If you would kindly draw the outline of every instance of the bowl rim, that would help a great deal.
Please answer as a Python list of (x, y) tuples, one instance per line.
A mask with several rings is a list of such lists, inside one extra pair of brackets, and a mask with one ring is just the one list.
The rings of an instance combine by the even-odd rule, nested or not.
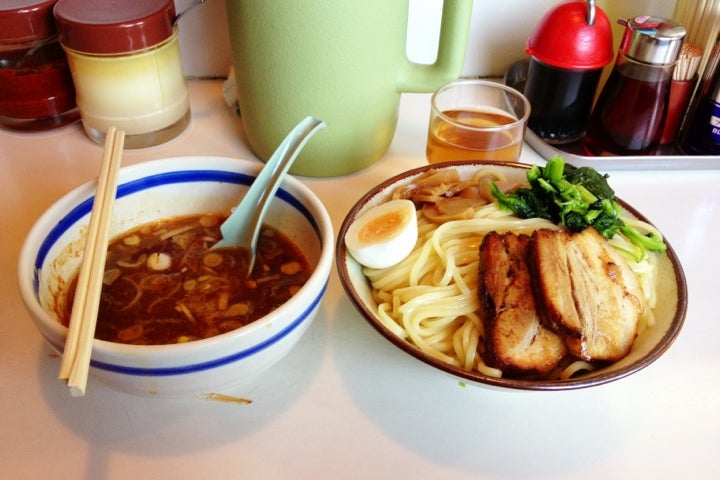
[[(453, 366), (422, 351), (407, 341), (399, 337), (377, 320), (375, 313), (367, 307), (355, 291), (348, 267), (348, 262), (358, 263), (350, 256), (344, 243), (344, 238), (351, 223), (366, 205), (393, 185), (399, 184), (432, 169), (439, 169), (474, 166), (498, 166), (529, 170), (533, 165), (524, 163), (488, 160), (475, 160), (473, 161), (452, 161), (439, 164), (428, 164), (405, 171), (387, 179), (374, 186), (359, 199), (348, 212), (342, 223), (337, 236), (335, 250), (336, 267), (343, 287), (351, 302), (365, 320), (383, 337), (406, 353), (416, 358), (427, 365), (457, 378), (461, 381), (468, 381), (474, 384), (518, 390), (555, 391), (579, 389), (602, 385), (628, 376), (648, 366), (660, 357), (671, 345), (677, 337), (684, 323), (687, 309), (687, 287), (685, 275), (678, 257), (667, 238), (663, 238), (667, 246), (666, 254), (671, 262), (678, 294), (676, 309), (668, 329), (657, 344), (651, 348), (649, 352), (635, 362), (621, 368), (588, 376), (582, 376), (565, 380), (527, 380), (514, 378), (492, 377), (476, 371), (469, 371)], [(633, 207), (619, 198), (618, 202), (624, 210), (640, 220), (651, 223), (648, 219)]]
[[(94, 339), (91, 365), (106, 370), (137, 375), (168, 375), (184, 373), (189, 369), (198, 370), (208, 369), (238, 360), (281, 340), (306, 321), (319, 306), (327, 288), (334, 255), (334, 231), (329, 212), (311, 189), (292, 176), (286, 176), (276, 195), (293, 201), (318, 235), (320, 253), (317, 264), (305, 285), (287, 302), (264, 317), (230, 332), (183, 344), (161, 345), (129, 345)], [(96, 180), (90, 180), (72, 189), (56, 200), (37, 218), (26, 237), (20, 252), (17, 271), (20, 294), (35, 323), (43, 323), (50, 333), (38, 328), (44, 339), (56, 350), (61, 351), (64, 347), (49, 335), (64, 339), (68, 330), (40, 305), (34, 280), (39, 249), (50, 231), (58, 226), (56, 219), (65, 217), (82, 203), (91, 202), (96, 190)], [(205, 172), (234, 175), (239, 185), (249, 186), (264, 164), (246, 159), (219, 156), (192, 155), (156, 159), (122, 167), (120, 171), (119, 189), (129, 184), (174, 173)], [(274, 323), (283, 325), (272, 337), (242, 349), (223, 350), (209, 358), (205, 356), (202, 360), (193, 359), (193, 353), (212, 351), (215, 345), (231, 344), (233, 340), (267, 328)], [(177, 366), (175, 361), (170, 366), (142, 368), (131, 367), (115, 361), (123, 357), (164, 358), (169, 362), (179, 354), (191, 360)], [(296, 309), (299, 313), (296, 318), (287, 314), (288, 307)], [(200, 177), (197, 181), (219, 181)], [(309, 305), (302, 306), (309, 299)]]

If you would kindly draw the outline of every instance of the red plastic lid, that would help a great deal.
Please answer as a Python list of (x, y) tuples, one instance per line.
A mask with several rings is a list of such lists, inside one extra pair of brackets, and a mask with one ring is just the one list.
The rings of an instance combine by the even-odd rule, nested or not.
[(161, 43), (172, 35), (175, 16), (174, 0), (58, 0), (54, 12), (61, 43), (66, 46), (80, 52), (96, 54), (116, 54), (136, 51), (151, 47)]
[(0, 42), (7, 43), (23, 43), (48, 37), (55, 33), (55, 27), (52, 15), (52, 9), (57, 0), (47, 0), (43, 1), (33, 0), (4, 0), (0, 5)]
[(590, 70), (604, 67), (612, 61), (614, 56), (612, 41), (612, 31), (610, 22), (604, 11), (595, 5), (595, 16), (593, 25), (588, 25), (588, 1), (572, 1), (558, 5), (545, 14), (528, 40), (526, 52), (545, 64), (571, 70)]

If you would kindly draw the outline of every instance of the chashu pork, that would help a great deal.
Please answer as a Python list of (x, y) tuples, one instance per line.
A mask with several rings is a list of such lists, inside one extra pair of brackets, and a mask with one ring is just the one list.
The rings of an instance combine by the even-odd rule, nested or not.
[(558, 365), (567, 352), (563, 338), (543, 325), (538, 314), (531, 284), (531, 278), (527, 260), (527, 254), (530, 237), (522, 234), (490, 232), (484, 237), (480, 249), (479, 290), (483, 307), (483, 320), (485, 328), (485, 356), (488, 364), (513, 374), (545, 374)]
[(534, 231), (530, 244), (528, 259), (533, 274), (538, 306), (545, 321), (555, 331), (565, 336), (568, 349), (573, 355), (588, 361), (614, 362), (627, 355), (637, 334), (638, 323), (647, 308), (638, 280), (626, 261), (593, 227), (578, 233), (572, 234), (547, 230)]

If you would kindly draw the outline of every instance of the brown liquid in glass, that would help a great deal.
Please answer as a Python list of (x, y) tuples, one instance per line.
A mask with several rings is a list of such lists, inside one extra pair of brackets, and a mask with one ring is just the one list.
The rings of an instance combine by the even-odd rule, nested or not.
[(443, 112), (443, 116), (450, 119), (452, 123), (439, 116), (434, 117), (430, 126), (426, 154), (429, 163), (436, 163), (457, 160), (503, 160), (512, 161), (517, 159), (520, 153), (522, 136), (522, 126), (510, 129), (494, 128), (483, 130), (488, 127), (500, 127), (518, 122), (515, 118), (506, 113), (492, 111), (474, 110), (449, 110)]

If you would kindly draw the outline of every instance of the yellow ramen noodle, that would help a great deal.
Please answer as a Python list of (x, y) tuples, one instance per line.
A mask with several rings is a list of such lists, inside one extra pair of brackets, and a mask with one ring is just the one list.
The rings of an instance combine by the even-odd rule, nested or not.
[[(495, 202), (476, 207), (473, 217), (469, 219), (448, 221), (439, 225), (428, 220), (420, 208), (417, 213), (419, 235), (418, 241), (410, 255), (399, 264), (386, 269), (363, 268), (363, 272), (370, 280), (374, 298), (378, 305), (379, 316), (384, 325), (399, 337), (407, 340), (424, 352), (440, 360), (459, 367), (491, 376), (500, 377), (503, 372), (484, 363), (477, 346), (484, 340), (483, 324), (479, 315), (480, 303), (478, 292), (479, 247), (485, 234), (492, 231), (526, 233), (543, 228), (556, 230), (562, 227), (543, 219), (521, 219), (506, 211), (501, 210)], [(639, 279), (649, 307), (655, 306), (656, 254), (651, 254), (639, 262), (628, 257), (628, 262)], [(579, 371), (593, 369), (592, 365), (577, 360), (569, 365), (565, 363), (560, 371), (554, 373), (552, 378), (567, 378)], [(655, 231), (650, 225), (630, 218), (622, 219), (642, 231)], [(628, 241), (617, 235), (609, 242), (622, 252)], [(501, 172), (492, 172), (497, 179), (503, 180)], [(648, 325), (640, 325), (640, 331)]]

